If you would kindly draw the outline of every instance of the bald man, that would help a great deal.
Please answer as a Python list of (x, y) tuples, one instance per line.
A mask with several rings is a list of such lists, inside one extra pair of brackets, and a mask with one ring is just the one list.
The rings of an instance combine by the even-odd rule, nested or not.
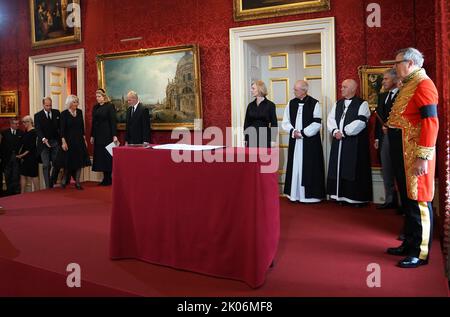
[(320, 104), (317, 100), (307, 94), (309, 86), (306, 81), (300, 80), (294, 84), (294, 93), (296, 98), (292, 99), (286, 107), (281, 125), (283, 130), (289, 133), (288, 159), (284, 192), (291, 201), (298, 201), (304, 203), (316, 203), (321, 201), (325, 196), (325, 177), (323, 153), (320, 132), (322, 124), (322, 117)]
[(333, 107), (329, 114), (327, 122), (329, 131), (333, 137), (329, 163), (327, 186), (327, 192), (331, 198), (339, 202), (345, 202), (359, 207), (365, 205), (372, 200), (372, 180), (370, 162), (368, 130), (367, 125), (370, 114), (368, 102), (356, 96), (357, 84), (353, 79), (347, 79), (342, 82), (341, 90), (342, 98)]
[(137, 93), (133, 91), (129, 91), (127, 95), (127, 101), (129, 106), (126, 115), (126, 131), (125, 138), (126, 144), (137, 144), (150, 143), (150, 117), (149, 110), (143, 106), (141, 102), (139, 102), (139, 98)]

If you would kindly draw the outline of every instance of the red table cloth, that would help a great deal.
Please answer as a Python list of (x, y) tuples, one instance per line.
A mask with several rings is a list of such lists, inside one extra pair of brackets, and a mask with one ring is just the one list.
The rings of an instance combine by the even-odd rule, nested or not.
[[(245, 152), (246, 162), (216, 162), (212, 163), (202, 162), (195, 163), (187, 162), (176, 163), (172, 159), (170, 150), (162, 150), (126, 147), (114, 148), (113, 167), (113, 203), (111, 225), (111, 245), (110, 254), (112, 259), (132, 258), (180, 269), (243, 281), (255, 289), (264, 283), (267, 271), (276, 253), (280, 231), (280, 222), (278, 182), (277, 172), (261, 173), (262, 162), (249, 162), (249, 153), (254, 149), (232, 148), (219, 149), (217, 153), (227, 154), (228, 158), (233, 157), (233, 151)], [(189, 151), (192, 156), (202, 154)]]

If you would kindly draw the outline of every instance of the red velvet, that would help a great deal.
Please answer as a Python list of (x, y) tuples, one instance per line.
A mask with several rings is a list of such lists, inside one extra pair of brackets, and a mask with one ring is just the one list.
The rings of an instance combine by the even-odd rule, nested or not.
[[(261, 173), (261, 162), (231, 163), (175, 163), (171, 158), (171, 151), (122, 147), (114, 149), (113, 202), (111, 225), (111, 255), (113, 259), (134, 258), (157, 264), (243, 281), (252, 287), (259, 287), (264, 283), (266, 273), (276, 253), (280, 232), (280, 214), (277, 173)], [(233, 153), (233, 148), (220, 149), (217, 153)], [(238, 149), (242, 152), (248, 149)]]

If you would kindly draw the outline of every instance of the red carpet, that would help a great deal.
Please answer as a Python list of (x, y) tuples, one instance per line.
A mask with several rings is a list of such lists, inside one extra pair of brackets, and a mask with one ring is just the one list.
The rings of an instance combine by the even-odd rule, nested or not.
[[(6, 208), (6, 214), (0, 216), (0, 296), (153, 296), (287, 296), (291, 297), (312, 296), (449, 296), (439, 241), (434, 241), (430, 264), (416, 269), (401, 269), (394, 266), (400, 258), (384, 254), (385, 248), (400, 244), (395, 238), (401, 226), (402, 219), (391, 211), (379, 211), (372, 207), (359, 209), (339, 206), (329, 202), (315, 205), (293, 204), (281, 198), (281, 238), (274, 268), (268, 272), (266, 283), (260, 288), (255, 290), (242, 283), (130, 260), (122, 261), (110, 261), (108, 255), (111, 200), (111, 188), (102, 188), (87, 183), (83, 192), (72, 188), (43, 191), (0, 199), (0, 205)], [(70, 289), (66, 287), (66, 268), (69, 263), (81, 264), (82, 289)], [(372, 262), (381, 266), (381, 288), (369, 288), (365, 282), (369, 274), (367, 267)]]

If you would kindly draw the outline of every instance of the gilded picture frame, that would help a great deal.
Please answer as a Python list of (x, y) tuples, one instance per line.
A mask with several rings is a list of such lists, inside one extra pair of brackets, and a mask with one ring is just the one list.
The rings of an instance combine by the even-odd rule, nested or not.
[(18, 91), (0, 91), (0, 117), (17, 117), (19, 114), (19, 112)]
[(330, 10), (330, 0), (233, 0), (234, 8), (234, 21), (241, 21), (289, 15)]
[(98, 86), (104, 89), (116, 108), (118, 129), (125, 130), (126, 111), (128, 107), (126, 96), (130, 90), (137, 92), (140, 100), (149, 111), (152, 130), (171, 130), (175, 128), (183, 127), (192, 130), (199, 128), (198, 121), (202, 119), (201, 81), (199, 49), (196, 44), (171, 47), (154, 48), (98, 55), (97, 59), (98, 77)]
[(358, 70), (360, 81), (361, 98), (365, 99), (367, 101), (372, 112), (376, 109), (378, 101), (378, 94), (383, 92), (382, 83), (383, 77), (383, 73), (387, 70), (392, 68), (392, 66), (372, 66), (364, 65), (358, 67)]
[(81, 42), (81, 13), (80, 0), (29, 0), (30, 11), (31, 31), (32, 48), (40, 48)]

